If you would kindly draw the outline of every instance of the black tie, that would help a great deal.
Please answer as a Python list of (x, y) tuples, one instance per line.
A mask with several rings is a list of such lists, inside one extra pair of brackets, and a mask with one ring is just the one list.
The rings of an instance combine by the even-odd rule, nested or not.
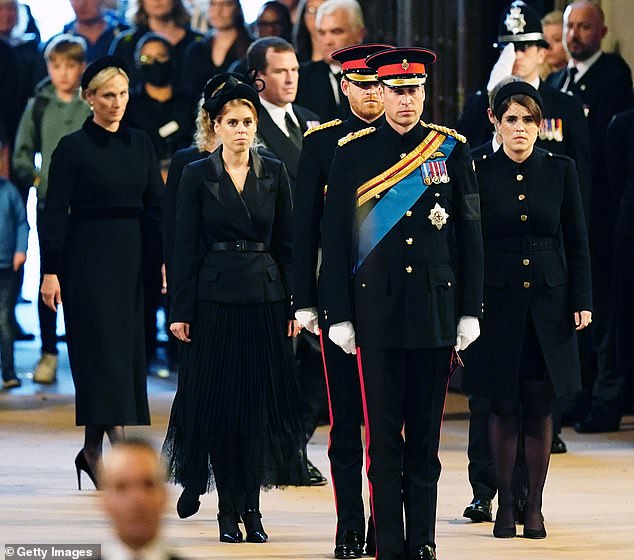
[(287, 111), (285, 114), (285, 123), (289, 134), (289, 138), (297, 148), (297, 149), (301, 149), (302, 145), (302, 141), (303, 137), (300, 129), (291, 116)]
[(575, 77), (579, 70), (575, 67), (573, 66), (568, 69), (568, 80), (567, 91), (575, 91)]

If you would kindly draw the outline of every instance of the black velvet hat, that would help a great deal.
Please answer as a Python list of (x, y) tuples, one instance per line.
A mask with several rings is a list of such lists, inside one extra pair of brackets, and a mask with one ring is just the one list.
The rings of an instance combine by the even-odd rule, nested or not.
[(116, 67), (122, 69), (129, 77), (129, 71), (126, 62), (122, 59), (118, 57), (109, 55), (105, 55), (96, 59), (87, 66), (82, 75), (81, 80), (81, 88), (86, 91), (91, 81), (98, 73), (107, 68), (112, 67)]
[(509, 43), (524, 43), (535, 44), (541, 47), (548, 48), (548, 44), (544, 38), (542, 26), (538, 13), (530, 6), (521, 0), (514, 0), (503, 14), (499, 23), (497, 43), (493, 47), (503, 47)]
[(503, 101), (512, 96), (517, 95), (524, 95), (533, 98), (540, 108), (543, 114), (544, 109), (542, 98), (537, 89), (528, 83), (523, 81), (515, 81), (507, 84), (500, 88), (493, 101), (493, 110), (494, 114), (497, 114), (499, 108)]
[(253, 104), (258, 114), (260, 110), (261, 105), (258, 92), (265, 88), (262, 80), (257, 79), (253, 79), (249, 76), (233, 72), (227, 72), (218, 74), (208, 81), (205, 86), (203, 92), (204, 101), (203, 106), (213, 120), (224, 105), (229, 101), (233, 99), (245, 99)]

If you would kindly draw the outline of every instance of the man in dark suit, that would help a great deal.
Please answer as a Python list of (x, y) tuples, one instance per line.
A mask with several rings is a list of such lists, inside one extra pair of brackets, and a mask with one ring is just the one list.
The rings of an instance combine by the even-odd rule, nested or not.
[(178, 560), (178, 557), (170, 553), (160, 538), (160, 530), (167, 499), (166, 478), (167, 473), (158, 453), (148, 441), (137, 439), (129, 439), (118, 442), (106, 456), (99, 477), (102, 507), (113, 525), (116, 541), (112, 546), (104, 547), (103, 559), (108, 560), (134, 560), (140, 558), (153, 558), (165, 560)]
[[(371, 125), (380, 126), (383, 121), (383, 106), (375, 71), (368, 68), (365, 62), (366, 56), (387, 49), (390, 45), (371, 44), (348, 47), (331, 54), (342, 66), (341, 93), (349, 99), (351, 113), (346, 121), (336, 119), (311, 129), (305, 133), (298, 173), (298, 187), (295, 194), (293, 238), (294, 286), (293, 292), (297, 320), (308, 330), (319, 336), (317, 275), (320, 240), (320, 226), (328, 177), (338, 140), (346, 135)], [(362, 487), (363, 450), (360, 431), (362, 407), (356, 360), (333, 343), (327, 337), (320, 337), (325, 368), (331, 424), (328, 454), (330, 461), (337, 519), (334, 558), (360, 558), (363, 552), (364, 514)], [(369, 519), (366, 552), (374, 557), (373, 521)], [(328, 324), (320, 326), (328, 331)]]
[(357, 0), (327, 0), (317, 9), (315, 25), (323, 60), (304, 63), (300, 68), (300, 77), (297, 102), (318, 114), (323, 121), (338, 118), (344, 119), (348, 117), (350, 110), (346, 96), (342, 95), (339, 87), (341, 64), (330, 56), (334, 51), (363, 42), (365, 32), (362, 10)]
[(347, 352), (357, 354), (364, 407), (369, 478), (378, 560), (436, 560), (435, 529), (438, 479), (440, 475), (438, 447), (452, 351), (465, 349), (479, 334), (479, 318), (482, 314), (483, 256), (478, 188), (466, 139), (448, 128), (420, 123), (425, 95), (426, 65), (435, 62), (435, 53), (421, 48), (393, 48), (368, 57), (366, 63), (377, 70), (384, 101), (386, 123), (381, 128), (369, 127), (350, 134), (339, 142), (329, 176), (322, 228), (323, 263), (319, 291), (324, 294), (320, 322), (329, 324), (328, 337)]
[[(257, 40), (251, 44), (247, 52), (248, 67), (257, 70), (257, 76), (264, 84), (264, 89), (260, 93), (262, 108), (259, 115), (257, 139), (271, 152), (285, 164), (293, 191), (295, 192), (299, 161), (304, 133), (310, 128), (319, 124), (319, 117), (311, 111), (293, 103), (297, 94), (298, 76), (298, 62), (293, 46), (284, 39), (277, 37), (265, 37)], [(324, 416), (326, 402), (323, 368), (318, 341), (312, 333), (303, 332), (297, 337), (295, 356), (299, 365), (304, 427), (307, 441), (311, 438), (320, 419)], [(314, 485), (326, 485), (326, 479), (313, 464), (309, 462), (310, 483)]]
[(306, 130), (319, 124), (319, 117), (311, 111), (294, 103), (297, 94), (299, 65), (293, 46), (285, 40), (278, 37), (266, 37), (251, 43), (247, 53), (248, 67), (257, 70), (257, 77), (264, 82), (264, 88), (260, 93), (262, 108), (258, 124), (258, 139), (277, 157), (286, 165), (293, 190), (295, 185), (303, 135)]
[(589, 238), (593, 272), (593, 325), (591, 330), (596, 367), (584, 380), (584, 393), (578, 400), (573, 415), (577, 421), (574, 426), (578, 432), (601, 432), (618, 430), (620, 419), (620, 383), (610, 356), (611, 334), (611, 316), (614, 245), (613, 227), (605, 224), (606, 216), (613, 217), (617, 209), (609, 194), (605, 146), (607, 127), (614, 114), (628, 109), (634, 105), (631, 70), (618, 54), (601, 52), (601, 42), (607, 31), (602, 10), (597, 4), (583, 0), (569, 4), (564, 13), (565, 47), (571, 57), (567, 68), (550, 76), (547, 82), (563, 91), (569, 91), (579, 96), (583, 102), (591, 134), (592, 172), (592, 188), (589, 224)]

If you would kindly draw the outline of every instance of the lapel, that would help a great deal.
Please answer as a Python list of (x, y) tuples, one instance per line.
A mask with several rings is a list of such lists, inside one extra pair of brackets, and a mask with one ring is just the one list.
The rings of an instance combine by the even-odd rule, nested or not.
[[(292, 180), (296, 179), (300, 151), (278, 126), (274, 123), (266, 109), (262, 108), (259, 115), (258, 134), (275, 155), (284, 163)], [(305, 127), (305, 121), (303, 124), (300, 118), (300, 127)]]
[(256, 151), (252, 150), (250, 156), (250, 170), (243, 194), (243, 198), (246, 204), (249, 209), (252, 220), (257, 224), (257, 215), (263, 208), (272, 202), (275, 203), (275, 196), (271, 196), (274, 187), (273, 182), (273, 177), (267, 172), (262, 159)]
[(208, 176), (204, 181), (205, 187), (225, 210), (234, 223), (246, 234), (257, 238), (256, 230), (252, 220), (251, 214), (243, 198), (238, 192), (227, 174), (226, 180), (221, 180), (224, 170), (221, 154), (222, 152), (222, 147), (218, 147), (208, 158), (209, 171)]

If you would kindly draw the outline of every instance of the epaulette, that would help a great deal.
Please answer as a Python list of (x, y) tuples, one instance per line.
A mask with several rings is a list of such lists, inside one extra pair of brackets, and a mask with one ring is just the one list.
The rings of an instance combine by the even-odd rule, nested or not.
[(305, 131), (304, 136), (305, 137), (317, 131), (332, 127), (341, 125), (344, 122), (340, 119), (336, 119), (314, 126)]
[(421, 120), (421, 124), (426, 127), (443, 133), (451, 136), (463, 143), (468, 142), (465, 136), (458, 133), (455, 129), (451, 129), (447, 127), (430, 123), (426, 123)]
[(343, 146), (352, 141), (375, 132), (378, 128), (372, 126), (350, 133), (338, 140), (338, 146)]

